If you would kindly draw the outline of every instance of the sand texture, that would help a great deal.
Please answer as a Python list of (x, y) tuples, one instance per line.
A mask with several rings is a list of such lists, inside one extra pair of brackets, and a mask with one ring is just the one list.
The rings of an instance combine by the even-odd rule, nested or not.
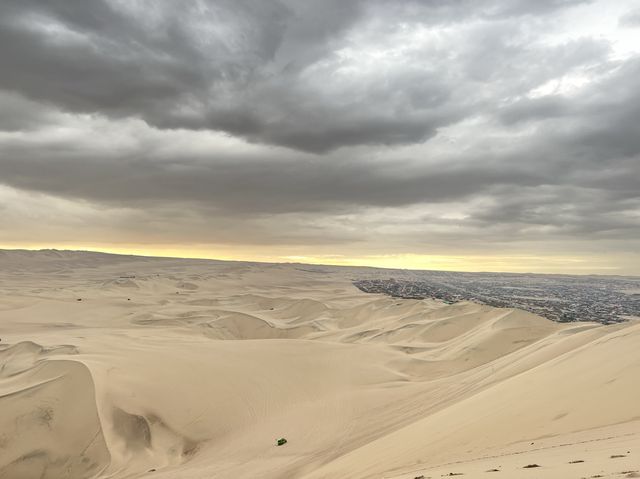
[[(88, 253), (0, 251), (0, 479), (156, 478), (161, 479), (268, 478), (435, 478), (459, 475), (470, 478), (606, 478), (640, 477), (640, 321), (608, 326), (589, 323), (558, 324), (519, 310), (493, 308), (469, 302), (447, 305), (438, 301), (401, 300), (358, 291), (351, 282), (375, 270), (129, 257)], [(277, 438), (286, 437), (287, 444), (276, 447)]]

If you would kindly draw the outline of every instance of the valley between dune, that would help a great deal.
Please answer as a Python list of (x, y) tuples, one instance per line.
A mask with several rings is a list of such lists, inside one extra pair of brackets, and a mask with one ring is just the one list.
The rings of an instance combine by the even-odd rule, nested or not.
[[(591, 323), (555, 323), (526, 312), (465, 302), (449, 305), (433, 300), (407, 300), (360, 292), (351, 282), (380, 270), (117, 256), (93, 253), (0, 251), (0, 479), (112, 478), (205, 479), (222, 478), (432, 478), (456, 475), (472, 478), (545, 478), (640, 477), (640, 321), (607, 326)], [(285, 446), (275, 446), (279, 437), (287, 438)]]

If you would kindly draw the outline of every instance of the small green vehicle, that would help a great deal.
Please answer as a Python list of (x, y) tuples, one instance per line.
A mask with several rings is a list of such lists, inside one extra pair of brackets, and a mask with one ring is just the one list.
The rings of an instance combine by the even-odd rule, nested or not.
[(285, 438), (281, 438), (277, 440), (277, 446), (281, 446), (287, 443), (287, 440)]

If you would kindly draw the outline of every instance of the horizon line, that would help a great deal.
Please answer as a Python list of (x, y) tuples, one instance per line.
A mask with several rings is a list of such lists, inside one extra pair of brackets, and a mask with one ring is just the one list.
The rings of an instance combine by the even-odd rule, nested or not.
[(628, 274), (576, 273), (547, 273), (525, 272), (494, 271), (484, 270), (470, 271), (438, 269), (405, 268), (368, 265), (352, 265), (325, 263), (307, 263), (295, 261), (274, 261), (239, 259), (225, 259), (209, 257), (164, 255), (160, 254), (151, 255), (132, 252), (118, 252), (99, 249), (62, 249), (53, 247), (43, 248), (8, 248), (0, 247), (0, 252), (18, 251), (29, 252), (44, 252), (49, 251), (79, 253), (95, 253), (113, 256), (127, 256), (140, 258), (161, 259), (212, 261), (235, 263), (252, 263), (270, 265), (296, 265), (323, 266), (341, 268), (363, 268), (393, 271), (436, 272), (478, 274), (530, 275), (543, 276), (576, 276), (585, 277), (594, 276), (617, 277), (627, 277), (640, 278), (640, 275)]

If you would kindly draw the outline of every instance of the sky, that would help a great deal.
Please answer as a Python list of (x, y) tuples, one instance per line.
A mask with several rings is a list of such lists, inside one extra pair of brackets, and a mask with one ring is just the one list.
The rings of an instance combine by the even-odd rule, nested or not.
[(456, 270), (640, 275), (640, 0), (187, 0), (1, 0), (0, 9), (0, 247), (86, 249), (155, 255)]

